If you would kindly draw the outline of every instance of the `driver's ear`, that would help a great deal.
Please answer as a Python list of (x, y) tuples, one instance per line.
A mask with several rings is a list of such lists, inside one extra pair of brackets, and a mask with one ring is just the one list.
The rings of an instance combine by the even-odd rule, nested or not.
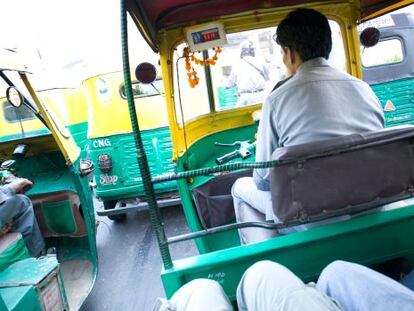
[(296, 59), (296, 55), (294, 50), (291, 48), (286, 48), (286, 54), (288, 58), (288, 60), (290, 64), (291, 65), (295, 64)]

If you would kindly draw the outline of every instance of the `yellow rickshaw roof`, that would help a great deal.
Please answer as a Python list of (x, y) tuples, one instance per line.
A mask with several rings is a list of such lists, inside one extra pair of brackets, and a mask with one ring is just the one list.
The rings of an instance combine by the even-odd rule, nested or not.
[[(154, 51), (158, 51), (158, 45), (156, 37), (159, 30), (170, 27), (192, 23), (200, 23), (214, 17), (240, 13), (241, 12), (280, 7), (292, 6), (313, 3), (321, 3), (321, 1), (289, 0), (267, 0), (263, 1), (251, 0), (127, 0), (127, 8), (144, 37)], [(391, 10), (414, 3), (414, 1), (388, 0), (360, 0), (360, 16), (361, 20), (365, 18), (372, 17), (376, 12), (387, 13), (387, 7)], [(335, 4), (335, 0), (322, 1), (325, 3), (331, 2)]]

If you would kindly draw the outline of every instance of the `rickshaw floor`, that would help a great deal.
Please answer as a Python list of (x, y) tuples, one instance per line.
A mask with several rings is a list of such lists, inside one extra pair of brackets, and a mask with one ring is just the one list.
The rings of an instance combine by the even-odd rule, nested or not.
[(66, 294), (69, 306), (69, 310), (77, 310), (81, 304), (85, 299), (88, 293), (93, 282), (92, 276), (93, 264), (88, 260), (82, 260), (70, 260), (60, 263), (63, 280), (65, 287)]
[[(151, 310), (157, 297), (165, 297), (160, 275), (162, 263), (157, 241), (149, 219), (148, 210), (128, 213), (125, 222), (114, 222), (105, 217), (97, 217), (99, 224), (97, 231), (97, 245), (99, 261), (98, 274), (94, 288), (80, 310), (84, 311), (118, 310), (127, 311), (131, 310), (138, 311), (144, 311)], [(165, 225), (165, 230), (168, 237), (175, 236), (189, 231), (182, 209), (181, 205), (166, 207), (161, 209), (162, 218)], [(180, 243), (173, 244), (170, 249), (173, 260), (199, 254), (193, 241), (187, 241)], [(102, 203), (95, 200), (95, 208), (99, 208)]]

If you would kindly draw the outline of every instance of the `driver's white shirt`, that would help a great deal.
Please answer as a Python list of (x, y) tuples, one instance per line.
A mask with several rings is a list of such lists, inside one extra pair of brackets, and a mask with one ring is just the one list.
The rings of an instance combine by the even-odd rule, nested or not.
[[(327, 61), (323, 58), (316, 58), (303, 63), (292, 78), (269, 95), (264, 103), (257, 136), (256, 153), (256, 161), (269, 161), (276, 148), (295, 145), (351, 134), (382, 129), (384, 125), (384, 116), (380, 102), (368, 84), (363, 81), (329, 66)], [(269, 169), (255, 169), (254, 174), (254, 180), (260, 190), (270, 190), (269, 183)]]

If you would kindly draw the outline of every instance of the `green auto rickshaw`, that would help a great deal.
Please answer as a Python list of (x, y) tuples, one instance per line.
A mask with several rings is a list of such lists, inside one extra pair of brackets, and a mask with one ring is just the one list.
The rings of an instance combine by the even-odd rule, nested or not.
[[(254, 162), (254, 142), (257, 129), (256, 112), (261, 109), (263, 98), (245, 106), (225, 107), (221, 103), (220, 88), (229, 66), (228, 62), (220, 63), (221, 56), (232, 51), (227, 45), (244, 37), (246, 33), (260, 46), (262, 56), (270, 55), (267, 64), (277, 72), (277, 63), (271, 63), (277, 56), (277, 46), (271, 43), (274, 27), (292, 10), (299, 7), (312, 8), (324, 13), (335, 27), (333, 65), (359, 78), (362, 74), (357, 24), (409, 4), (414, 1), (346, 1), (340, 0), (318, 1), (153, 1), (121, 1), (121, 23), (123, 39), (124, 80), (141, 173), (149, 202), (151, 221), (156, 232), (164, 267), (161, 274), (166, 296), (170, 297), (183, 285), (197, 278), (209, 278), (219, 282), (231, 300), (235, 300), (237, 286), (244, 271), (258, 260), (271, 260), (283, 264), (305, 281), (315, 280), (327, 264), (338, 259), (351, 261), (372, 267), (391, 260), (402, 260), (414, 267), (414, 242), (410, 237), (414, 223), (414, 213), (412, 163), (412, 141), (414, 134), (413, 128), (400, 128), (369, 135), (344, 138), (345, 145), (336, 142), (329, 146), (317, 144), (295, 150), (283, 149), (287, 156), (267, 162)], [(177, 164), (177, 173), (151, 176), (136, 115), (140, 110), (135, 110), (128, 59), (127, 18), (128, 13), (152, 49), (159, 53), (173, 147), (173, 157)], [(303, 208), (279, 225), (260, 219), (252, 222), (236, 223), (230, 190), (235, 179), (255, 168), (270, 168), (274, 178), (283, 178), (285, 189), (278, 188), (281, 184), (272, 184), (272, 193), (283, 193), (287, 197), (285, 204), (295, 209), (310, 205), (316, 208), (317, 213)], [(154, 195), (153, 183), (177, 180), (184, 211), (191, 233), (167, 238)], [(241, 245), (237, 230), (244, 228), (277, 229), (324, 220), (343, 215), (351, 216), (336, 222), (246, 245)], [(194, 238), (200, 254), (190, 258), (171, 260), (170, 244)], [(137, 69), (139, 81), (149, 83), (157, 77), (153, 66), (153, 73), (146, 63)], [(366, 32), (368, 38), (376, 38), (372, 34)], [(294, 179), (300, 176), (307, 176), (304, 180)]]
[[(93, 287), (97, 273), (96, 228), (93, 203), (90, 195), (88, 175), (94, 169), (91, 161), (81, 159), (81, 151), (61, 118), (69, 115), (56, 113), (59, 106), (53, 107), (45, 96), (41, 99), (34, 90), (28, 79), (28, 68), (20, 61), (19, 54), (14, 50), (1, 48), (0, 53), (0, 78), (2, 97), (0, 119), (2, 134), (0, 142), (0, 166), (1, 180), (3, 184), (20, 177), (27, 178), (33, 182), (33, 187), (24, 193), (32, 200), (35, 215), (45, 242), (48, 253), (38, 258), (31, 258), (19, 232), (9, 232), (0, 237), (0, 310), (78, 310)], [(4, 135), (8, 131), (12, 134)]]

